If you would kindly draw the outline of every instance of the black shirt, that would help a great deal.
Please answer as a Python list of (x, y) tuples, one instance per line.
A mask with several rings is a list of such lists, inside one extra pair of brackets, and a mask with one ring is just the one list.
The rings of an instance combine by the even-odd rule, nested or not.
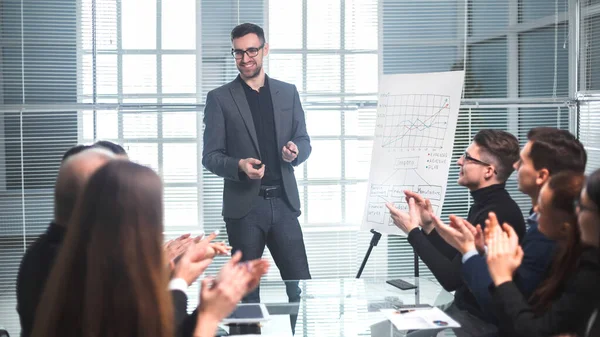
[(244, 89), (246, 98), (251, 111), (256, 132), (260, 151), (260, 159), (265, 166), (265, 173), (261, 181), (261, 185), (277, 186), (281, 185), (281, 175), (280, 158), (275, 129), (274, 113), (271, 95), (268, 80), (268, 76), (265, 75), (265, 81), (263, 86), (257, 91), (254, 90), (243, 81), (239, 75), (238, 77)]
[[(413, 247), (415, 251), (429, 268), (441, 285), (448, 291), (455, 291), (455, 303), (459, 309), (466, 310), (470, 313), (485, 320), (490, 320), (490, 317), (486, 317), (482, 312), (474, 296), (463, 281), (461, 276), (462, 254), (443, 240), (434, 229), (428, 236), (417, 228), (408, 233), (408, 241)], [(513, 226), (521, 241), (525, 232), (525, 220), (520, 208), (505, 189), (505, 184), (496, 184), (471, 192), (474, 202), (469, 211), (467, 220), (475, 226), (479, 224), (484, 228), (488, 213), (492, 211), (496, 213), (500, 224), (506, 222)]]

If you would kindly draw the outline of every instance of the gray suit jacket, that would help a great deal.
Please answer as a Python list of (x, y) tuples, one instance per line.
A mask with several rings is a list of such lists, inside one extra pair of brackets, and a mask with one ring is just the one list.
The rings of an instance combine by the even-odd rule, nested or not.
[[(262, 161), (252, 115), (241, 83), (237, 79), (229, 83), (213, 90), (208, 93), (204, 113), (204, 123), (205, 127), (203, 139), (204, 145), (202, 163), (207, 170), (224, 178), (223, 205), (222, 216), (229, 218), (240, 219), (250, 211), (258, 197), (261, 181), (250, 179), (244, 172), (239, 172), (238, 163), (240, 159), (256, 158)], [(280, 156), (280, 162), (283, 185), (287, 198), (294, 210), (300, 211), (300, 201), (293, 167), (303, 163), (309, 156), (312, 150), (306, 128), (304, 112), (295, 86), (269, 77), (269, 86), (272, 98), (277, 146)], [(284, 162), (281, 156), (281, 150), (288, 141), (294, 142), (299, 150), (297, 158), (291, 163)]]

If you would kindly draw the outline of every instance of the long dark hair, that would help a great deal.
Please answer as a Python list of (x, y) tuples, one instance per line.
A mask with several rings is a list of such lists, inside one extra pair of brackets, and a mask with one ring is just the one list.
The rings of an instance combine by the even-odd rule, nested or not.
[(573, 273), (577, 266), (577, 262), (581, 254), (581, 241), (574, 203), (578, 199), (584, 184), (585, 178), (583, 174), (571, 171), (563, 171), (551, 176), (548, 182), (548, 187), (552, 192), (551, 208), (555, 210), (559, 210), (567, 214), (568, 230), (563, 240), (558, 241), (558, 250), (555, 255), (552, 263), (550, 276), (543, 281), (533, 294), (530, 301), (533, 306), (535, 312), (542, 313), (548, 309), (557, 295), (561, 290), (569, 276)]
[(66, 237), (48, 281), (37, 312), (33, 336), (43, 337), (118, 336), (122, 337), (147, 336), (172, 337), (173, 333), (172, 303), (167, 289), (168, 281), (167, 271), (163, 264), (161, 243), (163, 230), (162, 185), (159, 177), (149, 168), (125, 160), (114, 160), (102, 167), (90, 178), (69, 225)]

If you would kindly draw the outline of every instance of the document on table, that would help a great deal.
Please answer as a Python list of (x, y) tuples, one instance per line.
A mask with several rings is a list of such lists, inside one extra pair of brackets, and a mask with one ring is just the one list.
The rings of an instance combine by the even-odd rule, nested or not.
[(382, 309), (381, 311), (394, 325), (399, 330), (409, 330), (432, 329), (455, 328), (459, 328), (460, 324), (451, 318), (441, 310), (435, 307), (433, 308), (419, 308), (403, 313), (395, 309)]

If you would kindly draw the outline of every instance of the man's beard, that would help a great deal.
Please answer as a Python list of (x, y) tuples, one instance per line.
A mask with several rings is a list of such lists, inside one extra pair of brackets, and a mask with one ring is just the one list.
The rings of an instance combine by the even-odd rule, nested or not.
[(257, 66), (255, 70), (255, 71), (248, 76), (246, 76), (243, 72), (243, 68), (238, 66), (238, 71), (242, 74), (244, 74), (244, 77), (247, 79), (251, 79), (257, 77), (260, 73), (262, 69), (262, 65), (260, 66), (259, 67), (257, 63)]

